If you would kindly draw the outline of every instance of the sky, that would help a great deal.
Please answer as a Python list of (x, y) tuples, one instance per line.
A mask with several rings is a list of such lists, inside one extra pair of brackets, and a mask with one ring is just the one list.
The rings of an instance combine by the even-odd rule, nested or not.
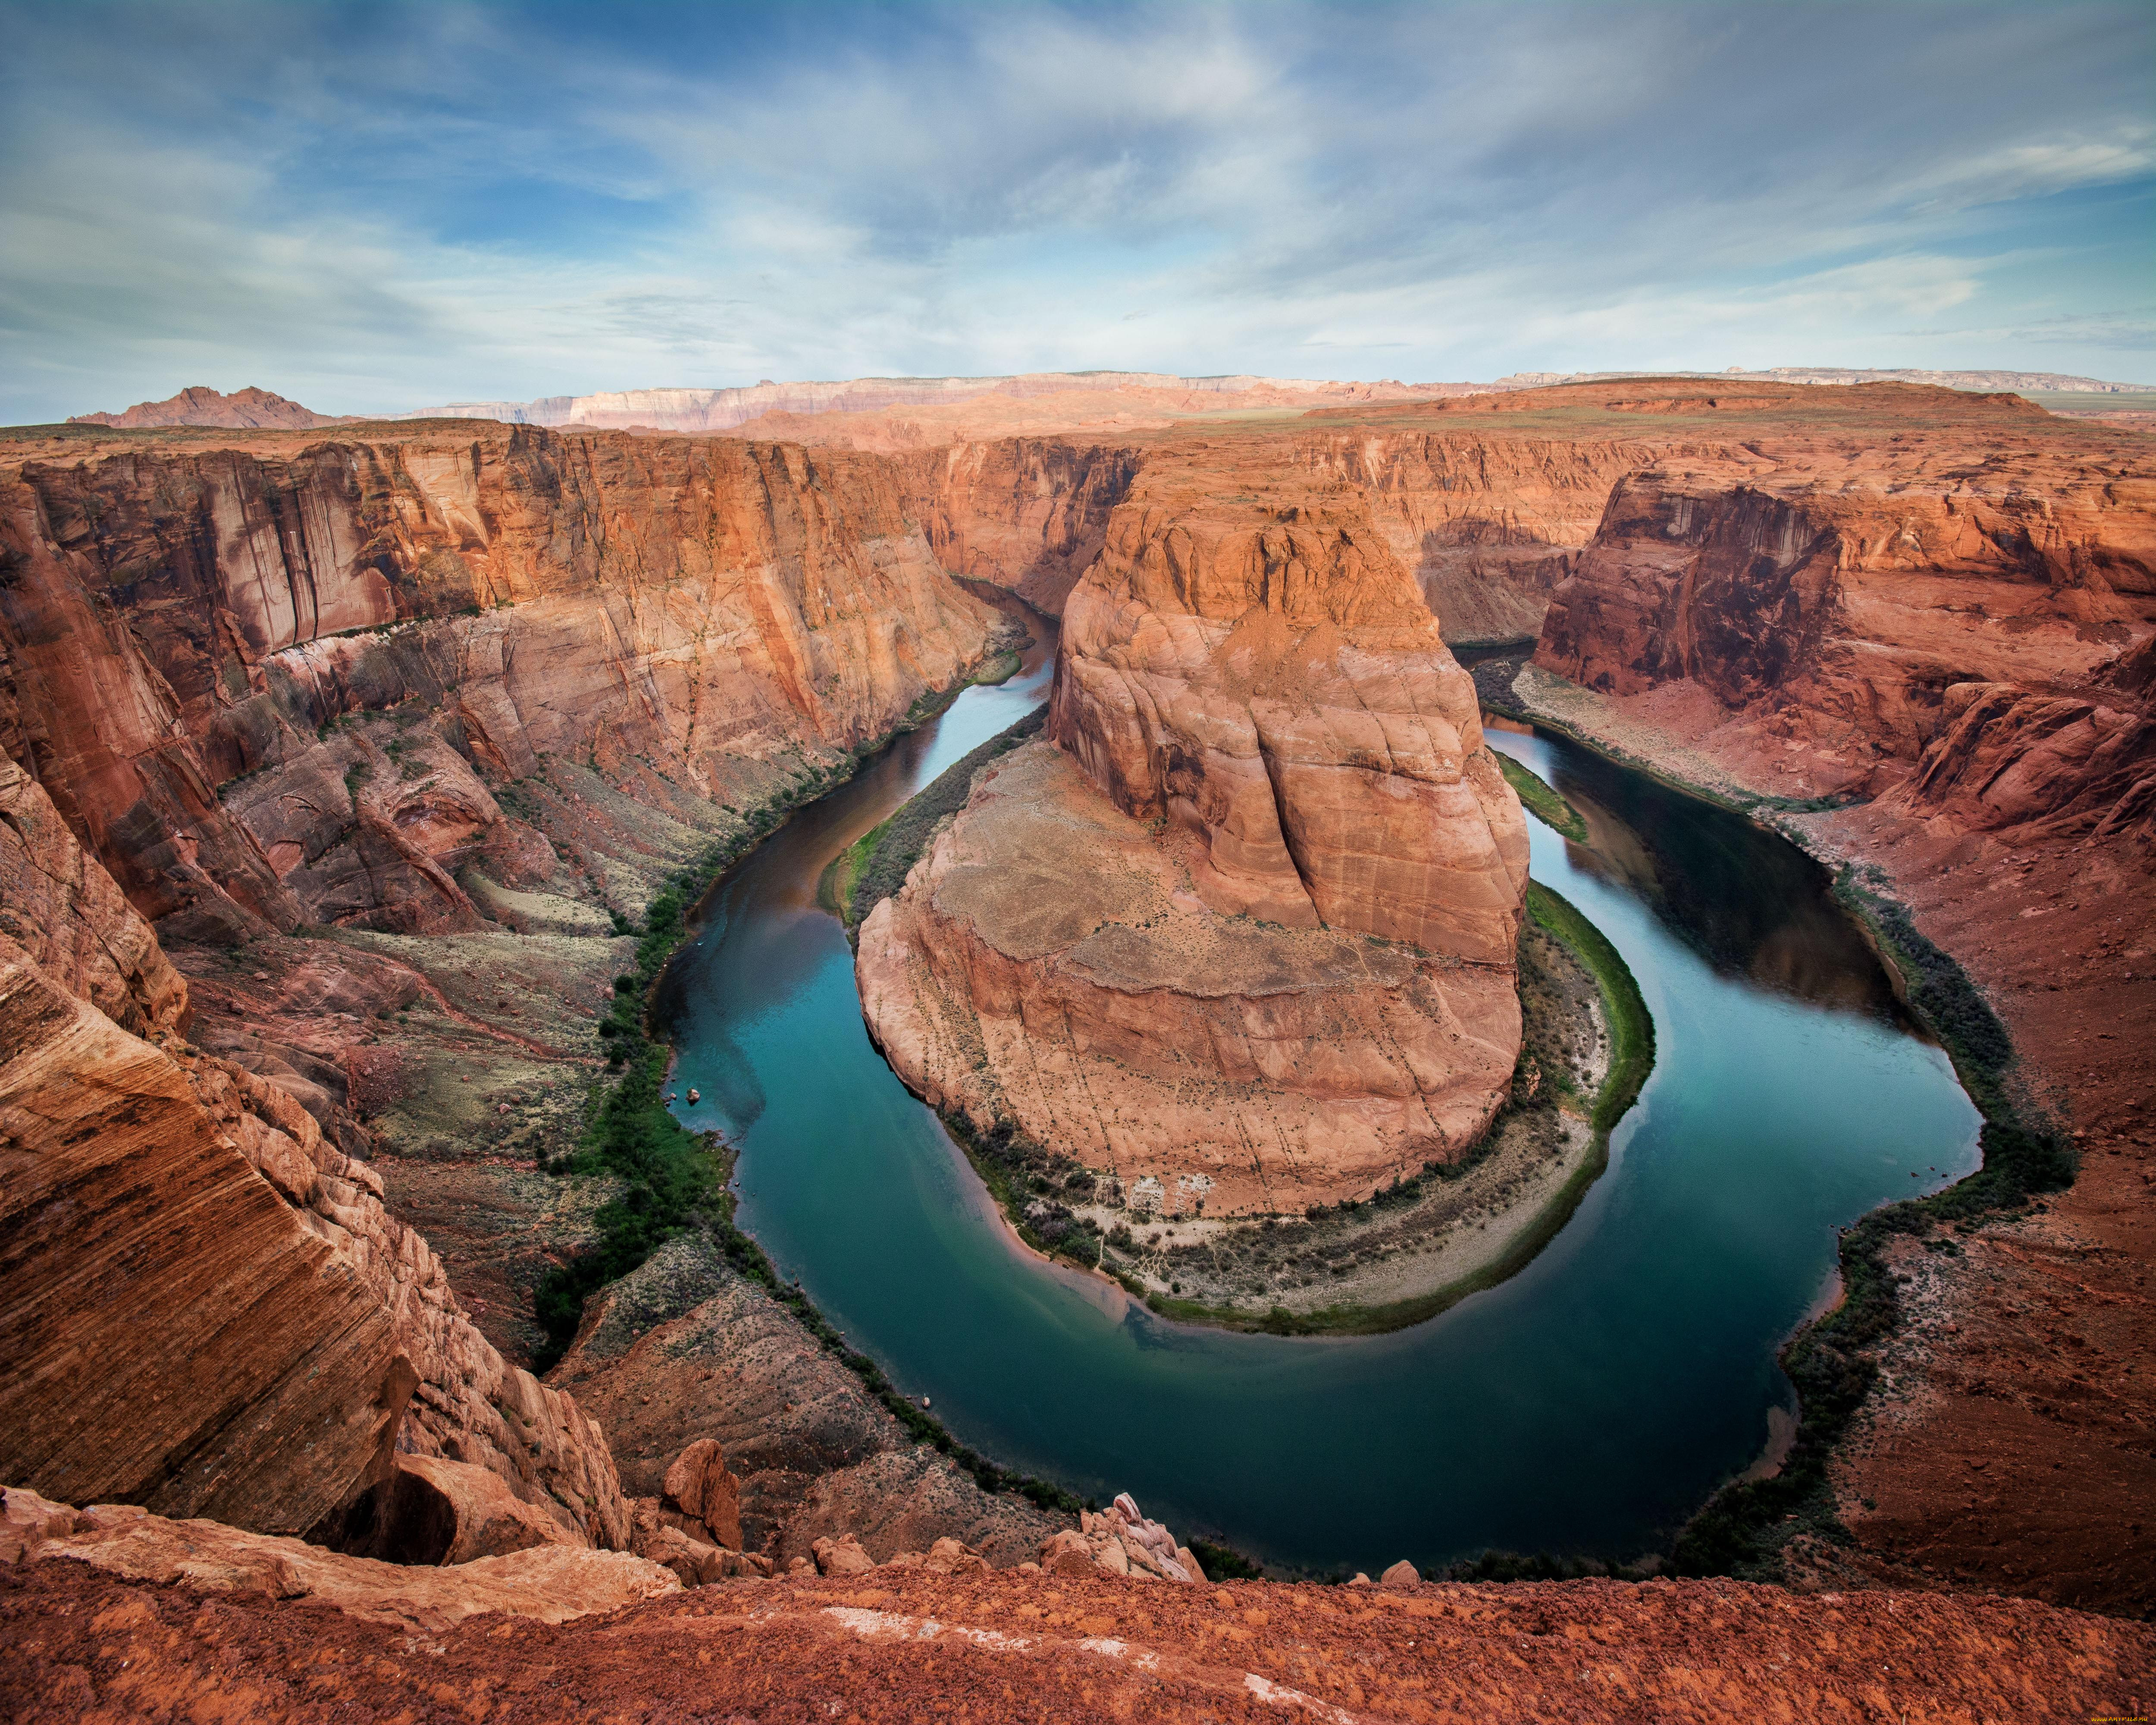
[(1113, 368), (1328, 378), (1488, 379), (1513, 372), (1823, 365), (2030, 368), (2156, 383), (2156, 5), (1420, 4), (649, 4), (0, 3), (0, 423), (39, 423), (208, 385), (269, 388), (325, 412), (388, 412), (454, 401), (783, 379)]

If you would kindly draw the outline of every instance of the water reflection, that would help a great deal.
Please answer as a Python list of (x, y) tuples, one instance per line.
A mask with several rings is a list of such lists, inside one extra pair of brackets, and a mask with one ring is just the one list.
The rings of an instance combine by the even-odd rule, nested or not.
[(1562, 737), (1546, 737), (1555, 787), (1580, 811), (1589, 827), (1591, 845), (1568, 847), (1572, 865), (1634, 892), (1653, 905), (1663, 923), (1717, 970), (1815, 1005), (1872, 1016), (1904, 1029), (1911, 1028), (1875, 953), (1834, 897), (1827, 870), (1799, 849), (1748, 821), (1618, 765)]

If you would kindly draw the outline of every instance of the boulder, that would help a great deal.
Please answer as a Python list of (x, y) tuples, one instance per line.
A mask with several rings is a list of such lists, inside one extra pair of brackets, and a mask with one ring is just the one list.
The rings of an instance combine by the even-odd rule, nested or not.
[(1040, 1552), (1040, 1568), (1046, 1574), (1062, 1575), (1085, 1575), (1096, 1573), (1093, 1550), (1084, 1534), (1068, 1528), (1059, 1531), (1042, 1544)]
[(0, 1491), (0, 1563), (14, 1563), (33, 1556), (45, 1540), (77, 1532), (80, 1518), (73, 1507), (54, 1502), (26, 1488), (18, 1486)]
[(1406, 1560), (1402, 1560), (1383, 1570), (1379, 1578), (1380, 1584), (1386, 1586), (1411, 1585), (1419, 1582), (1421, 1578), (1416, 1568)]
[(130, 1505), (96, 1505), (75, 1512), (73, 1530), (59, 1533), (59, 1507), (10, 1487), (7, 1526), (14, 1527), (40, 1522), (54, 1530), (19, 1560), (80, 1562), (128, 1579), (209, 1592), (258, 1594), (281, 1599), (316, 1599), (360, 1618), (417, 1631), (439, 1632), (465, 1617), (490, 1611), (557, 1623), (591, 1614), (609, 1612), (678, 1589), (680, 1582), (668, 1569), (629, 1554), (553, 1543), (458, 1564), (413, 1568), (331, 1551), (290, 1538), (250, 1533), (210, 1521), (167, 1519)]
[(670, 1570), (685, 1587), (698, 1585), (708, 1579), (719, 1579), (717, 1549), (706, 1543), (695, 1539), (674, 1527), (658, 1525), (639, 1531), (635, 1548), (637, 1556)]
[(713, 1543), (727, 1549), (740, 1551), (743, 1543), (739, 1504), (740, 1480), (726, 1468), (720, 1445), (707, 1437), (690, 1444), (668, 1468), (662, 1486), (662, 1501), (666, 1507), (702, 1525)]
[(987, 1574), (991, 1567), (983, 1556), (957, 1539), (947, 1536), (935, 1541), (926, 1559), (926, 1567), (938, 1573), (950, 1574)]
[(835, 1539), (827, 1537), (817, 1539), (813, 1548), (817, 1569), (824, 1575), (846, 1575), (868, 1573), (877, 1566), (853, 1536), (849, 1533)]
[(548, 1512), (517, 1497), (505, 1478), (488, 1469), (438, 1456), (395, 1455), (391, 1474), (372, 1490), (367, 1502), (346, 1516), (342, 1550), (402, 1564), (450, 1564), (511, 1553), (547, 1543), (584, 1543)]

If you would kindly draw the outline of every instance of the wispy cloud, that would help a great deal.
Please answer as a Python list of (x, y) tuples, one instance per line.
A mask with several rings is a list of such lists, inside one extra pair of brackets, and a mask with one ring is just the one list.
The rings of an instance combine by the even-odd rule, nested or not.
[(2145, 69), (2156, 49), (2156, 12), (2135, 7), (1668, 5), (783, 8), (0, 3), (0, 418), (46, 418), (208, 383), (259, 382), (330, 409), (755, 377), (1107, 366), (1343, 376), (1485, 377), (1514, 369), (1789, 362), (2146, 367), (2156, 129)]

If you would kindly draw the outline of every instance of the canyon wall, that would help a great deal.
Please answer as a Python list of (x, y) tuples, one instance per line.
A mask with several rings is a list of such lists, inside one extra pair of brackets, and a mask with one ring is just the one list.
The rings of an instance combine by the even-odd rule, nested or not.
[(1127, 493), (1143, 458), (1139, 448), (1041, 439), (1012, 439), (988, 442), (964, 442), (901, 459), (901, 469), (935, 556), (952, 572), (1008, 588), (1044, 613), (1060, 617), (1070, 591), (1101, 551), (1111, 513)]
[[(923, 691), (947, 685), (981, 654), (995, 616), (952, 584), (905, 515), (895, 475), (869, 459), (745, 444), (578, 438), (506, 429), (489, 438), (311, 444), (274, 454), (125, 454), (66, 470), (30, 463), (1, 482), (0, 743), (28, 766), (146, 915), (222, 939), (311, 920), (418, 929), (473, 920), (454, 870), (490, 850), (506, 869), (546, 875), (557, 860), (494, 802), (485, 784), (531, 777), (544, 760), (573, 761), (654, 798), (726, 803), (889, 731)], [(397, 736), (362, 735), (346, 721), (393, 712)]]
[(1614, 483), (1653, 457), (1655, 446), (1634, 439), (1497, 434), (1373, 429), (1366, 432), (1279, 439), (1278, 464), (1308, 482), (1359, 490), (1371, 520), (1416, 580), (1448, 643), (1522, 639), (1537, 634), (1551, 594), (1594, 532)]
[(1264, 501), (1240, 492), (1214, 449), (1155, 454), (1110, 518), (1101, 554), (1067, 601), (1048, 737), (979, 773), (967, 808), (861, 930), (857, 968), (867, 1021), (896, 1068), (914, 1089), (986, 1130), (1009, 1127), (1115, 1180), (1135, 1207), (1272, 1214), (1349, 1196), (1465, 1153), (1508, 1088), (1521, 1034), (1512, 968), (1527, 860), (1524, 816), (1482, 741), (1474, 690), (1358, 490), (1283, 478)]
[(0, 1471), (51, 1492), (290, 1533), (326, 1527), (387, 1476), (398, 1452), (489, 1468), (576, 1543), (621, 1545), (627, 1517), (605, 1439), (570, 1399), (507, 1365), (465, 1317), (428, 1245), (383, 1208), (380, 1175), (328, 1141), (313, 1117), (284, 1090), (180, 1040), (187, 993), (144, 920), (69, 833), (43, 790), (10, 762), (0, 768)]
[[(1624, 697), (1680, 683), (1705, 692), (1733, 733), (1723, 741), (1732, 758), (1789, 780), (1794, 794), (1860, 793), (1988, 830), (2061, 819), (2089, 828), (2144, 818), (2156, 758), (2144, 663), (2156, 616), (2156, 486), (2105, 449), (1987, 457), (1949, 434), (1837, 451), (1831, 463), (1657, 461), (1614, 487), (1594, 539), (1554, 595), (1536, 663), (1594, 691)], [(2010, 437), (2021, 412), (2001, 404), (1992, 436)]]
[[(1899, 1584), (2000, 1589), (2138, 1615), (2149, 1610), (2156, 1486), (2143, 1437), (2155, 1413), (2144, 1303), (2151, 1255), (2156, 978), (2148, 963), (2156, 916), (2156, 444), (2138, 432), (2054, 418), (2022, 402), (1872, 384), (1799, 393), (1745, 413), (1739, 459), (1665, 453), (1616, 486), (1594, 540), (1555, 597), (1532, 669), (1513, 685), (1532, 706), (1635, 757), (1762, 806), (1818, 856), (1889, 901), (1906, 977), (1938, 1004), (1944, 978), (1965, 973), (1982, 1002), (1945, 998), (1966, 1054), (2029, 1125), (2073, 1145), (2073, 1185), (1957, 1230), (1920, 1228), (1886, 1248), (1899, 1321), (1850, 1364), (1894, 1386), (1866, 1401), (1830, 1466), (1836, 1507), (1861, 1572)], [(2014, 1138), (1987, 1134), (2010, 1189)]]
[[(511, 1116), (602, 1070), (591, 1015), (632, 945), (616, 933), (676, 867), (748, 826), (748, 807), (823, 782), (982, 657), (1009, 625), (953, 583), (907, 517), (901, 475), (873, 459), (742, 444), (575, 438), (506, 428), (480, 434), (353, 442), (264, 434), (224, 450), (135, 443), (67, 466), (24, 459), (0, 478), (0, 936), (8, 1029), (0, 1093), (7, 1182), (0, 1472), (76, 1499), (113, 1498), (335, 1540), (362, 1528), (398, 1454), (488, 1470), (561, 1539), (620, 1545), (629, 1522), (605, 1438), (572, 1400), (501, 1357), (410, 1219), (441, 1189), (425, 1155), (471, 1175), (447, 1207), (492, 1250), (521, 1251), (526, 1278), (578, 1247), (590, 1206), (505, 1230), (504, 1195), (543, 1178), (486, 1153)], [(495, 973), (505, 952), (552, 972), (511, 996)], [(511, 1342), (529, 1322), (528, 1287), (511, 1312), (480, 1311)], [(547, 1018), (546, 1037), (488, 1019)]]

